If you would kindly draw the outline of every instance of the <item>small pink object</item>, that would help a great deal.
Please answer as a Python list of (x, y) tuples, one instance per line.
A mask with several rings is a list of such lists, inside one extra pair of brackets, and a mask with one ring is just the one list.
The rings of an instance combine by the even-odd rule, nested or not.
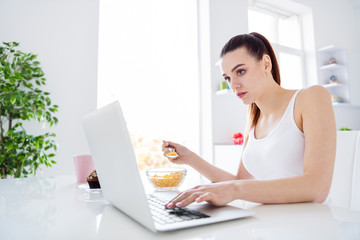
[(91, 155), (75, 155), (73, 156), (74, 162), (75, 170), (77, 181), (78, 184), (87, 183), (87, 178), (95, 168), (94, 169), (94, 165), (93, 160)]
[(239, 132), (238, 133), (234, 133), (232, 136), (232, 139), (234, 144), (239, 145), (243, 144), (244, 140), (244, 139), (243, 135)]

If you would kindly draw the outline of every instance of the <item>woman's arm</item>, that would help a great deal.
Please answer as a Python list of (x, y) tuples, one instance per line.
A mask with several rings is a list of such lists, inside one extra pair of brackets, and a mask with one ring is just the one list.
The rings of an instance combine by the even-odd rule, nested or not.
[(202, 158), (185, 147), (179, 144), (172, 142), (164, 141), (162, 148), (163, 148), (164, 156), (170, 151), (166, 148), (173, 147), (179, 155), (179, 157), (174, 159), (169, 158), (170, 161), (177, 164), (186, 164), (190, 166), (214, 183), (219, 182), (240, 179), (248, 179), (253, 177), (246, 171), (241, 161), (237, 175), (232, 174), (226, 171), (211, 164)]
[(174, 159), (170, 158), (169, 159), (172, 163), (179, 164), (186, 164), (190, 166), (207, 178), (212, 182), (217, 182), (231, 180), (235, 180), (236, 176), (213, 165), (206, 161), (196, 154), (185, 147), (179, 144), (172, 142), (168, 141), (164, 141), (162, 148), (163, 148), (164, 156), (169, 152), (168, 148), (174, 148), (177, 153), (180, 156)]
[(334, 164), (336, 148), (336, 127), (334, 115), (329, 92), (325, 89), (319, 86), (312, 86), (299, 93), (294, 114), (298, 114), (295, 118), (299, 119), (300, 127), (304, 133), (305, 139), (305, 149), (304, 156), (303, 175), (294, 177), (272, 180), (236, 180), (207, 185), (199, 186), (179, 194), (176, 198), (169, 202), (173, 205), (178, 204), (182, 207), (194, 202), (206, 201), (215, 205), (223, 205), (235, 199), (241, 199), (254, 202), (265, 203), (277, 203), (310, 202), (308, 201), (323, 202), (326, 198), (330, 189)]
[(317, 193), (314, 193), (314, 200), (320, 202), (325, 200), (330, 190), (334, 166), (336, 151), (336, 123), (330, 94), (328, 90), (320, 86), (312, 86), (299, 93), (299, 102), (298, 106), (302, 119), (302, 128), (305, 138), (304, 167), (303, 171), (305, 176), (314, 180), (312, 190), (316, 189)]

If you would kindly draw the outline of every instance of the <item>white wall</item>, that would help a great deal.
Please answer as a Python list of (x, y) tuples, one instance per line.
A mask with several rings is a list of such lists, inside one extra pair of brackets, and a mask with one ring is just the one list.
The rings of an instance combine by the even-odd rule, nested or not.
[(248, 28), (247, 1), (231, 0), (210, 0), (210, 34), (211, 69), (212, 94), (213, 98), (212, 101), (213, 107), (212, 109), (213, 125), (212, 131), (214, 144), (228, 144), (232, 142), (231, 135), (236, 132), (244, 132), (246, 120), (247, 107), (232, 94), (226, 95), (215, 95), (215, 91), (219, 89), (219, 84), (223, 79), (221, 72), (220, 67), (214, 64), (219, 60), (220, 52), (225, 43), (232, 37), (239, 34), (248, 32)]
[(36, 123), (29, 124), (32, 133), (36, 134), (40, 131), (49, 131), (57, 134), (56, 140), (59, 145), (56, 158), (57, 164), (52, 168), (42, 167), (43, 171), (37, 174), (49, 175), (74, 174), (73, 161), (72, 155), (90, 153), (87, 144), (80, 120), (81, 116), (96, 109), (97, 65), (98, 19), (98, 0), (0, 0), (0, 41), (15, 41), (20, 42), (20, 49), (25, 52), (32, 52), (37, 54), (47, 80), (47, 88), (53, 103), (59, 105), (59, 111), (56, 115), (60, 123), (55, 127), (48, 129), (40, 129)]

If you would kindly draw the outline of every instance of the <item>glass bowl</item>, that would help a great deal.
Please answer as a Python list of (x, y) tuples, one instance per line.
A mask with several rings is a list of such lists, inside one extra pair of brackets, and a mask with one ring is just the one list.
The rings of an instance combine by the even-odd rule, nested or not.
[(187, 173), (187, 170), (184, 168), (152, 168), (146, 170), (146, 174), (149, 181), (154, 187), (157, 191), (176, 191), (179, 186), (181, 185), (184, 180)]

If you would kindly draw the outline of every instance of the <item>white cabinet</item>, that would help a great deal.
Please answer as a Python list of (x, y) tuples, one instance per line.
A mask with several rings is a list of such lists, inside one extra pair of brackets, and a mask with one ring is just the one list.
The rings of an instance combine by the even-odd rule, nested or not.
[(340, 48), (335, 47), (334, 44), (326, 47), (319, 49), (319, 85), (323, 86), (329, 90), (332, 96), (333, 103), (338, 105), (351, 103), (350, 96), (348, 76), (346, 64), (346, 57), (345, 50)]
[(216, 166), (231, 173), (236, 174), (239, 166), (243, 148), (243, 145), (215, 145), (214, 148), (214, 160), (215, 158), (214, 165)]

